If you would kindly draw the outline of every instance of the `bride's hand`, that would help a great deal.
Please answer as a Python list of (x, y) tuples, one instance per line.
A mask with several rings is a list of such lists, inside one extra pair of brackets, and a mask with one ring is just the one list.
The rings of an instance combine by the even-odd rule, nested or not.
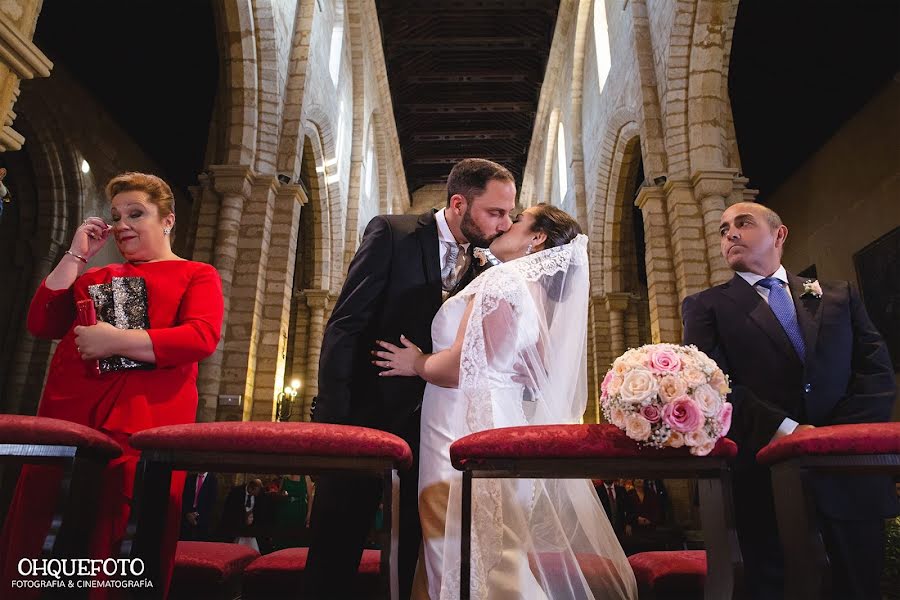
[(415, 365), (416, 360), (424, 354), (417, 346), (401, 335), (400, 340), (404, 347), (400, 347), (384, 341), (376, 340), (376, 344), (384, 350), (373, 350), (373, 355), (381, 359), (372, 361), (375, 365), (388, 370), (380, 372), (379, 376), (416, 376)]

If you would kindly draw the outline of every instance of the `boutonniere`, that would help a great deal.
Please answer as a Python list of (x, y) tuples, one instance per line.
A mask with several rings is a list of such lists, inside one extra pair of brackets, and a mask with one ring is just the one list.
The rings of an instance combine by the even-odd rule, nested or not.
[(500, 264), (500, 261), (492, 254), (488, 248), (476, 247), (473, 252), (473, 256), (478, 263), (478, 267), (484, 267), (489, 264), (493, 266)]
[(817, 299), (821, 298), (823, 294), (821, 286), (817, 280), (808, 280), (803, 283), (803, 292), (801, 295), (801, 297), (811, 296)]

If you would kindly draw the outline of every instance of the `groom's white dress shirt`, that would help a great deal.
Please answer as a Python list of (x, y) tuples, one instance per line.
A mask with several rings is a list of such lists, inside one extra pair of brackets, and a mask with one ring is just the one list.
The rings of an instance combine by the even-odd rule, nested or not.
[[(446, 258), (445, 243), (457, 244), (458, 243), (452, 233), (447, 222), (445, 214), (445, 209), (441, 209), (435, 214), (438, 230), (438, 246), (441, 271), (444, 267)], [(468, 252), (470, 243), (466, 243), (459, 244)]]

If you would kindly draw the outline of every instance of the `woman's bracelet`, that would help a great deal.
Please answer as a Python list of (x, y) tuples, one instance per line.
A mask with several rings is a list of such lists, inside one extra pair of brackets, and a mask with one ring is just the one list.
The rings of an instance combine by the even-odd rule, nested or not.
[(76, 254), (69, 250), (66, 250), (65, 253), (66, 254), (71, 256), (86, 264), (88, 260), (84, 257), (80, 255)]

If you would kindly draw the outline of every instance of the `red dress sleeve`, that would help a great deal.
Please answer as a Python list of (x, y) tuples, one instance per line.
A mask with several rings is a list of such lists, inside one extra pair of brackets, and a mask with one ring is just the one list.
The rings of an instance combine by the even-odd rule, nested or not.
[(75, 319), (74, 295), (72, 287), (56, 290), (50, 290), (42, 280), (30, 304), (27, 319), (27, 329), (33, 335), (40, 338), (57, 339), (64, 337), (71, 327)]
[(223, 314), (223, 298), (220, 279), (217, 271), (211, 265), (196, 270), (185, 291), (178, 309), (177, 324), (173, 327), (147, 330), (153, 346), (157, 367), (168, 367), (188, 363), (196, 363), (212, 354), (215, 350), (220, 337)]

